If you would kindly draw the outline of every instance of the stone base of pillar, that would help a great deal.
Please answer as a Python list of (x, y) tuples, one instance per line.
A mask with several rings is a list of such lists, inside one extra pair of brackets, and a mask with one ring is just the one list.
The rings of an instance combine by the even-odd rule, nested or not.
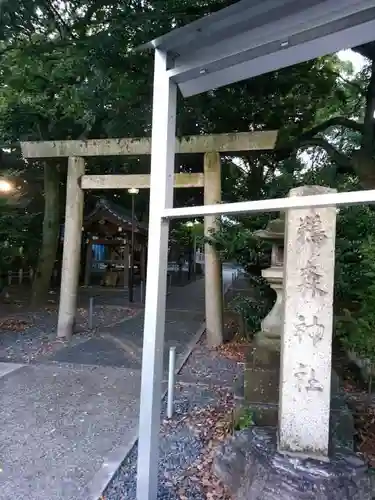
[(337, 450), (328, 462), (286, 456), (278, 453), (276, 430), (262, 427), (254, 427), (237, 433), (226, 443), (222, 445), (216, 456), (214, 464), (214, 470), (219, 479), (229, 488), (233, 500), (366, 500), (372, 500), (371, 480), (367, 467), (361, 459), (348, 449)]
[(266, 336), (265, 332), (261, 331), (254, 336), (254, 341), (256, 345), (262, 348), (265, 348), (275, 352), (280, 352), (281, 348), (281, 344), (280, 337), (276, 337)]

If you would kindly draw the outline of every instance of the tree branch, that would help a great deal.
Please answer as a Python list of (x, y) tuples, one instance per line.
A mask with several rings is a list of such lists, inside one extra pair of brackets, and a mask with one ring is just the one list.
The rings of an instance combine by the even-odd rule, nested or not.
[(342, 127), (351, 129), (360, 133), (363, 133), (364, 126), (363, 124), (341, 116), (337, 116), (329, 119), (304, 132), (296, 139), (288, 143), (278, 145), (276, 151), (280, 152), (282, 159), (290, 155), (300, 149), (306, 149), (310, 147), (319, 147), (325, 150), (331, 159), (341, 167), (341, 171), (353, 171), (353, 165), (351, 159), (332, 145), (322, 136), (315, 137), (333, 127)]
[(330, 128), (335, 127), (341, 127), (348, 128), (361, 133), (363, 132), (363, 123), (360, 123), (342, 116), (337, 116), (329, 119), (304, 132), (300, 135), (299, 140), (303, 140), (312, 138), (320, 133), (325, 132)]
[(326, 151), (326, 152), (332, 160), (340, 166), (342, 171), (353, 170), (353, 165), (349, 157), (342, 153), (338, 150), (331, 144), (325, 139), (320, 137), (315, 137), (310, 139), (306, 139), (299, 142), (296, 149), (306, 149), (312, 147), (319, 147)]
[(332, 70), (328, 70), (330, 74), (331, 74), (346, 84), (356, 89), (359, 94), (363, 97), (366, 95), (365, 89), (362, 88), (360, 84), (355, 81), (353, 81), (342, 76), (339, 72)]
[(364, 126), (361, 143), (363, 148), (371, 155), (373, 150), (374, 130), (374, 122), (375, 100), (375, 61), (372, 61), (371, 66), (371, 74), (369, 83), (367, 88), (366, 99), (365, 113), (364, 120)]

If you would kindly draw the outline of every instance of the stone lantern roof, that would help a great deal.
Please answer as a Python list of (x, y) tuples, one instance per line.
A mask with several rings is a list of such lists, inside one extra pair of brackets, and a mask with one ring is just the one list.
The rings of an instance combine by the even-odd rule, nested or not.
[(285, 226), (285, 217), (283, 212), (279, 217), (279, 218), (271, 220), (267, 225), (265, 229), (262, 229), (254, 232), (254, 236), (264, 240), (272, 241), (276, 243), (284, 242)]

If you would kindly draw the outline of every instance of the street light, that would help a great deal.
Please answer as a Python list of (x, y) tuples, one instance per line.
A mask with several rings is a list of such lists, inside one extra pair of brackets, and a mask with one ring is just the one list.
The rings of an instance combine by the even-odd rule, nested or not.
[(130, 266), (130, 270), (128, 282), (128, 287), (129, 303), (134, 301), (133, 287), (134, 289), (134, 258), (135, 236), (135, 197), (139, 192), (139, 188), (128, 188), (128, 192), (131, 196), (132, 201), (131, 210), (131, 243)]
[(13, 184), (5, 179), (0, 179), (0, 192), (3, 193), (8, 193), (12, 192), (14, 188)]

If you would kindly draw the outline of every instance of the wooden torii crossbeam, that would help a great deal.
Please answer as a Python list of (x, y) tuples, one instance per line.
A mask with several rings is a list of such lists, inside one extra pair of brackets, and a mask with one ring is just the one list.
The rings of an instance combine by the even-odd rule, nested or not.
[[(111, 189), (150, 189), (151, 179), (149, 174), (103, 175), (95, 175), (85, 174), (85, 157), (106, 156), (138, 156), (151, 154), (151, 138), (126, 138), (124, 139), (98, 139), (83, 141), (69, 140), (65, 141), (21, 142), (21, 150), (25, 159), (68, 157), (68, 167), (64, 242), (57, 335), (62, 338), (71, 338), (76, 311), (81, 243), (81, 232), (83, 216), (84, 190)], [(274, 148), (277, 140), (277, 131), (188, 136), (176, 140), (176, 152), (180, 154), (204, 153), (204, 173), (175, 173), (174, 188), (204, 188), (204, 203), (210, 205), (221, 202), (221, 187), (220, 154), (232, 154), (253, 150), (270, 150)], [(211, 245), (206, 245), (205, 256), (206, 305), (205, 309), (207, 336), (212, 345), (218, 344), (222, 341), (223, 325), (221, 263), (216, 251)], [(217, 228), (217, 218), (213, 216), (205, 216), (205, 235)], [(152, 256), (147, 258), (148, 266), (154, 266)]]

